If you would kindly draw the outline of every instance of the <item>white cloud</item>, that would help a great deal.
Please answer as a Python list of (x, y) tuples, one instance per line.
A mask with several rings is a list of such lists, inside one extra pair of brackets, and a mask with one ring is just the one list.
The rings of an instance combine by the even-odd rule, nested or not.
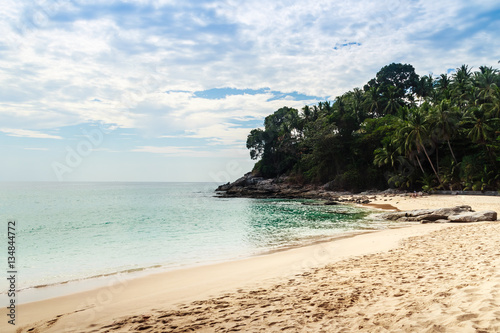
[(194, 138), (201, 138), (208, 139), (212, 144), (221, 145), (237, 145), (244, 146), (243, 138), (244, 140), (253, 128), (245, 128), (237, 127), (233, 124), (225, 123), (218, 123), (208, 126), (199, 128), (191, 131), (192, 134), (189, 134), (185, 137)]
[(180, 153), (193, 153), (194, 151), (197, 147), (192, 146), (190, 147), (185, 147), (165, 146), (142, 146), (132, 150), (132, 152), (142, 152), (160, 154), (172, 154), (176, 155)]
[(238, 148), (227, 148), (215, 150), (199, 150), (199, 147), (193, 146), (184, 147), (176, 146), (141, 146), (132, 150), (132, 152), (145, 153), (160, 154), (168, 156), (183, 157), (194, 157), (217, 158), (227, 157), (230, 158), (235, 158), (248, 157), (248, 153), (246, 149)]
[[(273, 100), (270, 92), (251, 95), (232, 95), (219, 99), (198, 98), (192, 92), (218, 88), (259, 89), (267, 87), (272, 91), (297, 92), (314, 96), (327, 96), (331, 99), (348, 90), (366, 83), (383, 66), (393, 62), (412, 63), (420, 74), (442, 73), (466, 63), (476, 68), (480, 65), (496, 65), (500, 43), (495, 29), (480, 26), (489, 22), (475, 20), (475, 16), (500, 8), (495, 0), (478, 2), (421, 0), (409, 2), (398, 0), (374, 1), (306, 1), (294, 0), (270, 1), (258, 0), (240, 1), (230, 0), (201, 4), (195, 1), (159, 0), (128, 1), (128, 5), (144, 6), (136, 13), (113, 12), (109, 4), (97, 1), (62, 2), (48, 8), (36, 6), (30, 1), (7, 1), (5, 20), (0, 21), (0, 34), (7, 37), (0, 43), (0, 121), (4, 127), (18, 129), (8, 135), (42, 138), (61, 138), (42, 132), (48, 129), (94, 122), (116, 125), (123, 128), (134, 128), (146, 138), (168, 137), (199, 139), (221, 146), (243, 146), (250, 127), (260, 126), (264, 117), (283, 106), (299, 108), (318, 101)], [(199, 154), (199, 148), (169, 147), (164, 154)], [(29, 20), (41, 9), (45, 10), (47, 20), (29, 25)], [(80, 9), (89, 5), (101, 6), (107, 10), (87, 6), (81, 15)], [(59, 21), (52, 20), (60, 13)]]
[(47, 151), (50, 149), (46, 148), (24, 148), (24, 150), (34, 150), (43, 151)]
[(30, 138), (49, 139), (63, 139), (62, 137), (54, 135), (44, 133), (37, 131), (18, 129), (0, 128), (0, 132), (2, 132), (9, 136), (20, 137)]
[(196, 97), (191, 93), (181, 92), (150, 94), (145, 100), (129, 111), (135, 118), (133, 127), (139, 128), (145, 134), (152, 137), (167, 137), (180, 132), (193, 136), (195, 133), (197, 138), (218, 138), (226, 142), (230, 135), (235, 141), (235, 134), (239, 135), (239, 140), (246, 140), (246, 136), (251, 128), (241, 129), (234, 127), (245, 127), (234, 125), (238, 121), (258, 121), (258, 127), (262, 124), (264, 117), (284, 106), (302, 108), (309, 101), (279, 100), (268, 101), (274, 96), (270, 93), (256, 94), (231, 95), (221, 99), (209, 99)]

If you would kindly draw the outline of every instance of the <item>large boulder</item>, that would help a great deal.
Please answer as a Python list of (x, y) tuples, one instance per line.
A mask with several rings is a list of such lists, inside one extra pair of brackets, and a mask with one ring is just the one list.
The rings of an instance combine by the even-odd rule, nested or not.
[(462, 206), (458, 206), (451, 208), (442, 208), (438, 209), (433, 212), (434, 214), (448, 216), (453, 215), (464, 212), (472, 212), (472, 210), (471, 206), (467, 205), (460, 205)]
[(414, 210), (399, 212), (394, 212), (382, 214), (382, 218), (395, 221), (418, 221), (427, 220), (432, 221), (442, 219), (447, 219), (451, 215), (455, 215), (464, 212), (471, 212), (471, 207), (467, 205), (462, 205), (451, 208), (429, 209), (422, 209)]
[(495, 211), (487, 210), (489, 211), (473, 212), (469, 212), (452, 215), (448, 217), (448, 220), (452, 222), (467, 222), (490, 221), (496, 221), (497, 219), (497, 214)]

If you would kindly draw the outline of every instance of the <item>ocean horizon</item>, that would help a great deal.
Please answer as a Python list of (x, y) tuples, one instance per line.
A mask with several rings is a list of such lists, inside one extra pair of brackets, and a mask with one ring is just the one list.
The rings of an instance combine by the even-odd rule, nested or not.
[[(216, 183), (122, 182), (1, 182), (0, 187), (0, 204), (1, 218), (5, 226), (0, 233), (5, 240), (8, 221), (16, 220), (16, 262), (18, 274), (17, 289), (21, 291), (116, 274), (150, 270), (169, 270), (224, 261), (235, 260), (296, 246), (305, 245), (355, 232), (388, 228), (391, 223), (373, 218), (371, 211), (364, 208), (346, 205), (327, 206), (314, 204), (314, 200), (282, 199), (223, 198), (215, 196)], [(8, 291), (2, 288), (0, 295)]]

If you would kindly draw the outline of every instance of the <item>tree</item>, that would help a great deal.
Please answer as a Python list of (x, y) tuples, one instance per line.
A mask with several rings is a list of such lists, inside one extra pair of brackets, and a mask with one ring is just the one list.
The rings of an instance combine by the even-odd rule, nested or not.
[(250, 151), (250, 155), (251, 159), (256, 160), (263, 156), (267, 141), (266, 134), (262, 129), (253, 129), (250, 133), (247, 138), (246, 146)]
[(250, 151), (250, 157), (253, 159), (261, 158), (258, 171), (267, 176), (277, 175), (287, 171), (295, 164), (298, 159), (298, 149), (297, 145), (300, 134), (301, 121), (297, 110), (292, 108), (283, 107), (271, 115), (265, 118), (264, 124), (265, 130), (257, 129), (252, 130), (247, 138), (247, 147)]
[(467, 137), (471, 139), (475, 143), (482, 145), (486, 145), (487, 142), (491, 141), (494, 132), (491, 124), (494, 120), (487, 118), (484, 112), (477, 108), (472, 108), (465, 118), (465, 123), (471, 125), (467, 132)]
[(364, 106), (367, 111), (366, 114), (369, 116), (373, 117), (377, 117), (382, 116), (382, 115), (379, 109), (381, 102), (381, 96), (378, 90), (378, 88), (374, 87), (372, 87), (365, 91), (365, 95)]
[[(423, 151), (436, 177), (440, 184), (441, 184), (440, 178), (430, 158), (425, 146), (430, 138), (430, 132), (427, 124), (425, 120), (425, 116), (416, 108), (412, 113), (407, 121), (405, 121), (403, 126), (401, 130), (402, 135), (406, 136), (405, 145), (407, 151), (411, 152), (414, 146), (419, 154), (422, 150)], [(423, 169), (417, 156), (418, 161), (422, 170)]]
[(415, 93), (421, 100), (422, 101), (432, 96), (432, 95), (434, 91), (434, 79), (432, 78), (432, 74), (428, 74), (430, 75), (425, 75), (421, 77), (419, 81), (417, 83), (415, 89)]
[(385, 105), (384, 113), (387, 114), (392, 114), (392, 115), (396, 114), (399, 109), (402, 105), (403, 103), (400, 97), (398, 96), (400, 95), (397, 90), (398, 88), (394, 86), (388, 86), (386, 91), (383, 97), (383, 102), (384, 100), (386, 107)]
[(452, 81), (452, 96), (455, 103), (459, 106), (460, 110), (464, 113), (467, 106), (468, 107), (471, 90), (472, 86), (473, 87), (471, 78), (472, 72), (470, 68), (466, 65), (462, 65), (461, 67), (457, 68)]
[(455, 112), (452, 111), (450, 105), (450, 100), (443, 99), (439, 104), (432, 108), (431, 115), (431, 121), (435, 127), (435, 133), (438, 139), (446, 141), (451, 154), (456, 164), (457, 160), (453, 151), (450, 143), (450, 139), (454, 136), (457, 131), (458, 127), (458, 119)]
[(284, 174), (320, 184), (331, 182), (333, 188), (354, 190), (375, 187), (381, 188), (386, 185), (404, 188), (432, 188), (438, 181), (441, 188), (486, 189), (500, 190), (500, 75), (497, 69), (482, 66), (475, 72), (467, 65), (460, 66), (453, 75), (441, 74), (434, 79), (432, 75), (418, 76), (411, 65), (391, 64), (384, 67), (361, 89), (355, 88), (337, 97), (334, 102), (328, 101), (304, 106), (300, 113), (295, 109), (284, 107), (265, 118), (264, 128), (252, 130), (246, 140), (251, 159), (258, 160), (253, 170), (266, 177), (274, 177)]
[(490, 67), (480, 66), (480, 72), (476, 72), (474, 75), (474, 84), (479, 90), (478, 97), (482, 99), (487, 102), (491, 101), (491, 99), (495, 93), (496, 89), (500, 83), (498, 72), (497, 70)]
[(441, 99), (450, 99), (451, 97), (451, 90), (450, 92), (451, 81), (447, 74), (441, 74), (438, 79), (435, 87), (437, 91), (438, 95), (438, 100)]
[(365, 88), (365, 91), (372, 87), (377, 87), (383, 92), (385, 92), (389, 86), (394, 86), (399, 95), (397, 96), (400, 98), (409, 98), (417, 89), (419, 82), (419, 76), (416, 74), (413, 66), (408, 64), (392, 63), (392, 64), (382, 67), (380, 71), (376, 73), (376, 78), (370, 81)]

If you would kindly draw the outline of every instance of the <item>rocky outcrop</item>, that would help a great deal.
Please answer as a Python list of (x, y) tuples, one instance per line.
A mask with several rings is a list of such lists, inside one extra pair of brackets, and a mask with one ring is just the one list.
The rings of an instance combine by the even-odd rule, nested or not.
[(451, 208), (429, 209), (412, 210), (408, 211), (386, 213), (381, 215), (382, 218), (390, 220), (404, 222), (415, 221), (419, 221), (423, 223), (429, 223), (433, 222), (437, 223), (454, 222), (466, 222), (489, 221), (497, 221), (497, 213), (493, 211), (473, 212), (470, 206), (464, 205), (462, 206), (458, 206)]
[(221, 185), (216, 189), (217, 196), (222, 197), (240, 197), (263, 198), (291, 198), (314, 199), (324, 200), (325, 205), (343, 202), (362, 204), (370, 203), (370, 199), (376, 197), (366, 195), (369, 193), (354, 195), (349, 192), (344, 192), (332, 191), (329, 186), (322, 186), (310, 184), (303, 185), (290, 182), (289, 177), (282, 177), (267, 179), (260, 177), (255, 177), (250, 172), (232, 183)]
[(448, 216), (455, 215), (460, 213), (472, 211), (471, 207), (466, 205), (462, 206), (457, 206), (453, 208), (427, 209), (412, 210), (408, 211), (398, 212), (394, 212), (383, 214), (382, 213), (382, 217), (389, 220), (400, 221), (417, 221), (426, 220), (433, 221), (441, 219), (448, 219)]
[[(365, 204), (370, 203), (371, 199), (376, 199), (375, 194), (384, 196), (407, 195), (403, 192), (392, 190), (387, 190), (381, 193), (377, 192), (369, 191), (354, 195), (349, 192), (333, 192), (333, 183), (328, 183), (322, 186), (309, 184), (305, 185), (292, 183), (288, 177), (281, 177), (269, 179), (253, 176), (252, 173), (248, 173), (232, 183), (228, 183), (220, 186), (216, 189), (217, 196), (222, 197), (278, 198), (287, 198), (316, 199), (320, 201), (312, 204), (321, 205), (333, 205), (344, 202), (348, 203)], [(476, 212), (472, 211), (471, 206), (463, 205), (451, 208), (429, 209), (423, 209), (381, 214), (380, 217), (388, 220), (406, 222), (436, 223), (459, 222), (492, 221), (497, 221), (497, 213), (493, 211)]]
[(448, 220), (452, 222), (468, 222), (489, 221), (496, 221), (497, 219), (497, 213), (494, 211), (489, 210), (487, 211), (476, 212), (470, 213), (465, 213), (453, 215), (448, 217)]
[(300, 185), (290, 183), (286, 177), (267, 179), (260, 177), (255, 177), (250, 172), (232, 183), (228, 183), (220, 186), (216, 189), (217, 195), (221, 197), (242, 197), (265, 198), (297, 198), (324, 199), (331, 203), (337, 199), (339, 194), (330, 192), (318, 186), (312, 185)]

